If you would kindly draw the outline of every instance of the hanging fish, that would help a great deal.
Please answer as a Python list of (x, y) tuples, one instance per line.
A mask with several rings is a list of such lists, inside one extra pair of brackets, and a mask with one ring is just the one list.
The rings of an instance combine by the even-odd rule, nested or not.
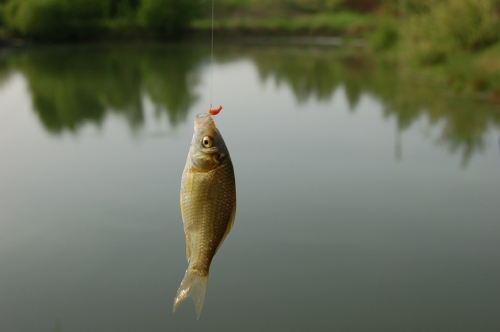
[(174, 312), (183, 300), (190, 296), (194, 302), (198, 319), (203, 306), (211, 261), (233, 226), (236, 209), (236, 199), (235, 180), (233, 168), (229, 153), (222, 137), (214, 123), (213, 116), (219, 113), (222, 107), (216, 109), (210, 108), (206, 114), (198, 114), (195, 119), (194, 133), (181, 181), (180, 203), (186, 242), (186, 257), (189, 264), (176, 296), (173, 308)]

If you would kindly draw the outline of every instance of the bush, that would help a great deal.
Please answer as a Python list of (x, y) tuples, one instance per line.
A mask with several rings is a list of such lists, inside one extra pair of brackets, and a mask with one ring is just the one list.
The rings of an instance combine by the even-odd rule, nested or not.
[(368, 36), (371, 47), (376, 50), (381, 50), (388, 49), (396, 45), (399, 39), (399, 34), (397, 22), (393, 19), (389, 17), (386, 17), (380, 20), (374, 32)]
[(0, 3), (0, 28), (4, 26), (4, 4)]
[(196, 16), (200, 8), (200, 2), (197, 0), (143, 0), (139, 9), (139, 18), (142, 24), (148, 29), (160, 36), (169, 37), (177, 36)]
[(110, 0), (110, 13), (109, 13), (111, 18), (131, 18), (136, 16), (136, 13), (139, 6), (140, 2), (139, 0)]
[(38, 39), (57, 39), (80, 38), (88, 36), (96, 32), (102, 28), (104, 19), (107, 17), (109, 5), (107, 1), (99, 0), (10, 0), (5, 7), (5, 24), (7, 29), (13, 33), (23, 37), (28, 37)]
[(312, 13), (327, 12), (333, 12), (338, 9), (341, 4), (345, 1), (343, 0), (284, 0), (284, 4), (291, 9), (300, 12)]
[(420, 13), (411, 14), (403, 32), (404, 46), (419, 63), (437, 63), (445, 61), (447, 57), (455, 52), (477, 51), (486, 48), (500, 39), (500, 20), (496, 13), (496, 0), (426, 0), (427, 8), (422, 9)]

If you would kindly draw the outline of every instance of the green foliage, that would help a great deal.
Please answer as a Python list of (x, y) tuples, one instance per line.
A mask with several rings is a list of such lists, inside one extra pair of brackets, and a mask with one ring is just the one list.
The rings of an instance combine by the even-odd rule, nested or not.
[[(222, 29), (234, 32), (241, 32), (257, 34), (286, 34), (309, 35), (334, 35), (345, 34), (351, 36), (358, 36), (362, 35), (364, 31), (368, 31), (373, 29), (375, 21), (370, 15), (352, 12), (343, 11), (336, 13), (326, 13), (302, 16), (293, 18), (285, 17), (237, 18), (239, 17), (230, 17), (216, 20), (214, 23), (214, 29)], [(192, 28), (202, 30), (211, 29), (211, 19), (193, 21)]]
[[(217, 6), (220, 7), (219, 10), (221, 9), (224, 11), (229, 12), (233, 12), (241, 10), (244, 10), (248, 8), (248, 2), (243, 1), (239, 0), (225, 0), (217, 2)], [(211, 13), (211, 2), (207, 2), (207, 8)]]
[(487, 93), (491, 94), (492, 99), (498, 99), (500, 96), (500, 43), (480, 54), (458, 54), (448, 59), (446, 66), (446, 70), (448, 74), (448, 80), (450, 85), (453, 90), (462, 94), (471, 95), (482, 93)]
[(109, 12), (109, 18), (106, 23), (106, 27), (108, 31), (109, 36), (116, 38), (125, 38), (139, 35), (143, 33), (143, 29), (139, 27), (137, 12), (140, 4), (140, 0), (111, 0), (111, 6)]
[(337, 10), (344, 2), (344, 0), (283, 0), (286, 6), (296, 11), (308, 13), (316, 13), (333, 12)]
[(394, 47), (397, 43), (399, 39), (398, 22), (394, 19), (390, 17), (386, 17), (381, 19), (377, 25), (375, 30), (368, 36), (371, 47), (377, 50), (381, 50), (388, 49)]
[[(380, 4), (382, 0), (219, 0), (214, 3), (218, 13), (225, 15), (249, 17), (254, 16), (260, 17), (279, 16), (296, 15), (333, 13), (342, 10), (346, 10), (362, 12), (366, 12), (374, 9)], [(210, 2), (208, 0), (205, 10), (207, 16), (211, 10)]]
[(500, 40), (500, 20), (495, 11), (496, 7), (496, 0), (426, 0), (419, 10), (409, 16), (402, 34), (405, 48), (409, 56), (420, 63), (429, 64), (443, 62), (452, 54), (456, 52), (467, 52), (481, 50)]
[(25, 37), (35, 38), (62, 39), (87, 37), (102, 28), (103, 20), (107, 17), (109, 6), (107, 1), (97, 0), (10, 0), (7, 4), (5, 10), (5, 22), (7, 29), (15, 34)]
[(464, 91), (469, 93), (484, 92), (490, 88), (489, 76), (484, 67), (478, 65), (471, 55), (465, 55), (461, 54), (449, 59), (447, 65), (447, 70), (449, 73), (449, 80), (452, 90), (459, 92)]
[(110, 18), (128, 18), (135, 17), (137, 11), (140, 4), (140, 0), (110, 0)]
[(196, 16), (200, 8), (198, 0), (185, 0), (181, 1), (177, 0), (143, 0), (139, 9), (139, 18), (142, 24), (157, 35), (171, 37), (176, 35), (184, 28), (189, 25), (190, 21)]
[(5, 6), (4, 4), (0, 2), (0, 28), (3, 27), (4, 23), (4, 10)]
[(4, 53), (0, 52), (0, 89), (2, 88), (5, 83), (6, 82), (7, 82), (11, 74), (11, 69), (8, 64), (6, 57)]
[[(397, 50), (401, 52), (401, 60), (406, 64), (417, 65), (417, 68), (428, 67), (427, 71), (431, 76), (443, 79), (453, 91), (462, 95), (485, 95), (494, 100), (500, 100), (500, 0), (406, 0), (402, 1), (390, 0), (384, 0), (383, 6), (388, 13), (397, 13), (399, 20), (399, 42)], [(384, 49), (393, 34), (382, 22), (377, 29), (371, 41), (376, 50)]]
[[(201, 0), (60, 0), (8, 0), (5, 6), (5, 26), (11, 35), (39, 39), (65, 40), (92, 37), (117, 30), (129, 31), (133, 29), (143, 32), (139, 27), (139, 23), (147, 30), (151, 31), (161, 36), (171, 37), (179, 34), (182, 29), (186, 27), (199, 11), (201, 7)], [(0, 17), (0, 26), (2, 21)]]

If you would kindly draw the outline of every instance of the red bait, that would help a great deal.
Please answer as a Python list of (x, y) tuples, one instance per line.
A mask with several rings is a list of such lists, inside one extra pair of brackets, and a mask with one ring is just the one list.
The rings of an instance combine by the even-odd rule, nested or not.
[(209, 108), (207, 111), (208, 114), (212, 115), (216, 115), (222, 110), (222, 106), (217, 107), (219, 108)]

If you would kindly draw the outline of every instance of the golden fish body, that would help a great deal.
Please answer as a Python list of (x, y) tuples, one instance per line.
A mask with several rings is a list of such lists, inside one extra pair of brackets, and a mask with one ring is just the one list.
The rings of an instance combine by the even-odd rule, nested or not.
[(189, 265), (177, 293), (174, 303), (174, 311), (185, 298), (191, 296), (194, 302), (198, 318), (202, 310), (211, 261), (232, 227), (234, 221), (236, 209), (236, 196), (234, 172), (229, 154), (223, 139), (216, 127), (211, 114), (198, 114), (195, 120), (195, 129), (188, 156), (181, 180), (180, 202), (186, 242), (186, 255)]

